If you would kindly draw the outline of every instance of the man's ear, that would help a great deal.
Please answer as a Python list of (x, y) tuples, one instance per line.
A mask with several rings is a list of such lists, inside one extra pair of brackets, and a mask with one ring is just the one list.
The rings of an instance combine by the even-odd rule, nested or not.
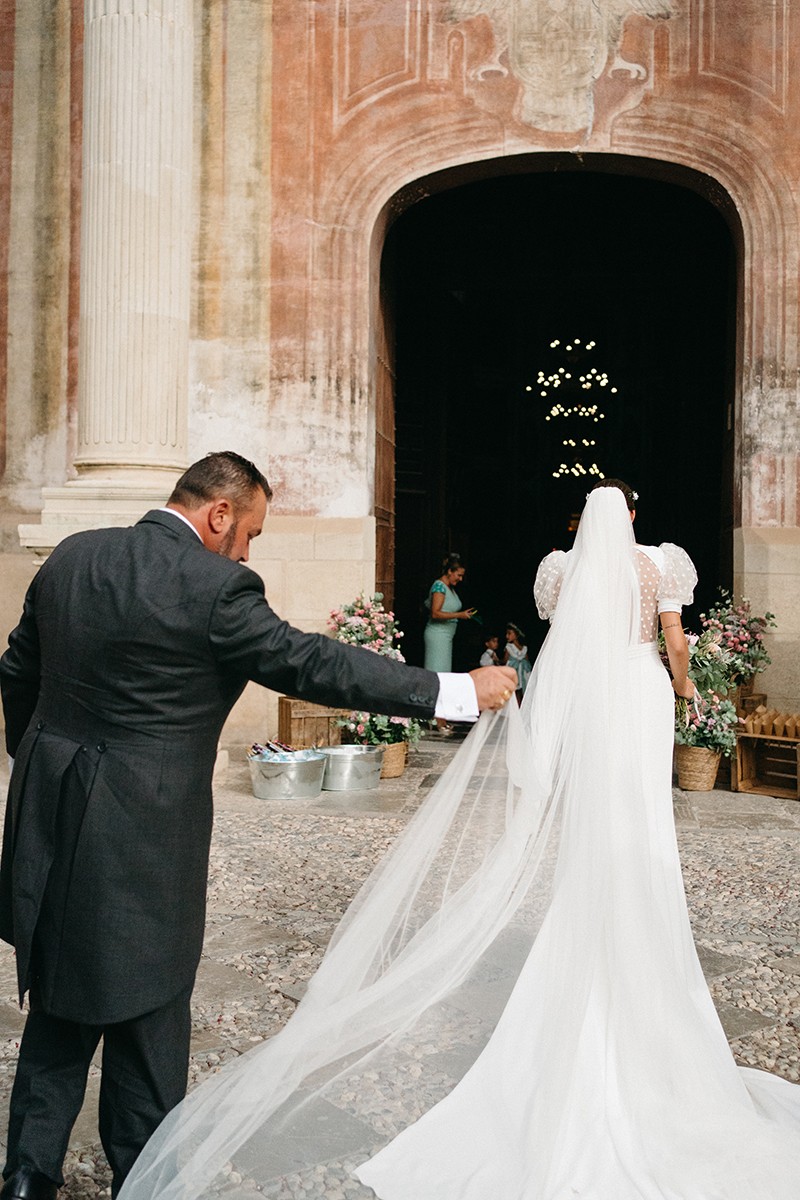
[(233, 518), (233, 511), (231, 503), (228, 499), (223, 497), (214, 501), (211, 505), (208, 512), (208, 523), (211, 530), (216, 534), (220, 534), (225, 532), (232, 522)]

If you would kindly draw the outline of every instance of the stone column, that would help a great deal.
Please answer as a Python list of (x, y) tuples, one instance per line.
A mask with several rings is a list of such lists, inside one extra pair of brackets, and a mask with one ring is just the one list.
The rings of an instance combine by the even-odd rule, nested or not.
[(45, 551), (74, 530), (105, 524), (126, 524), (165, 498), (186, 460), (189, 322), (192, 137), (192, 0), (86, 0), (84, 56), (84, 135), (83, 146), (77, 478), (58, 488), (43, 488), (42, 526), (20, 526), (22, 543)]

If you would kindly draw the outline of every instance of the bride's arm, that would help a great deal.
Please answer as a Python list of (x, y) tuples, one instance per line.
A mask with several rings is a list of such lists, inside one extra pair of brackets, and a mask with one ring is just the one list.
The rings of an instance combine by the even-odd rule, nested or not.
[(687, 641), (682, 626), (679, 612), (661, 612), (660, 618), (673, 680), (673, 688), (678, 695), (692, 700), (695, 690), (694, 685), (688, 677), (689, 654)]
[(693, 699), (695, 694), (694, 684), (688, 677), (689, 651), (681, 620), (681, 607), (692, 603), (694, 588), (697, 582), (697, 574), (693, 564), (685, 550), (671, 543), (662, 543), (660, 549), (664, 556), (664, 565), (658, 591), (658, 608), (672, 674), (675, 693), (687, 699)]

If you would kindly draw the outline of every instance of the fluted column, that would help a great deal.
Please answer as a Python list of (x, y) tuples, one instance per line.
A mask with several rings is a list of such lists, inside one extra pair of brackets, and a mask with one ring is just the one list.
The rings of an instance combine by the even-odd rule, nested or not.
[(170, 491), (172, 481), (186, 462), (189, 321), (192, 135), (192, 0), (85, 0), (83, 143), (77, 477), (62, 487), (43, 489), (42, 527), (21, 526), (22, 543), (47, 549), (68, 532), (98, 524), (125, 523)]
[(83, 473), (117, 467), (176, 468), (185, 462), (189, 294), (192, 66), (192, 6), (189, 0), (87, 0), (85, 33), (84, 166), (82, 222), (78, 469)]

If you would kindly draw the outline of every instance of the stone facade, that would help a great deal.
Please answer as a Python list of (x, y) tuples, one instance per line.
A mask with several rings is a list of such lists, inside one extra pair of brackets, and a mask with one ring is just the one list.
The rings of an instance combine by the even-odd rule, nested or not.
[[(270, 522), (253, 559), (278, 610), (305, 628), (322, 628), (328, 608), (393, 573), (393, 350), (381, 293), (380, 261), (385, 232), (401, 213), (427, 195), (471, 180), (528, 168), (537, 155), (567, 155), (575, 163), (625, 162), (627, 171), (684, 182), (686, 169), (732, 227), (738, 254), (737, 346), (729, 426), (734, 434), (734, 586), (779, 616), (765, 688), (778, 708), (800, 701), (800, 510), (798, 380), (800, 86), (790, 74), (790, 50), (800, 37), (800, 0), (280, 0), (85, 0), (0, 0), (0, 402), (3, 455), (3, 625), (12, 626), (34, 557), (18, 544), (44, 549), (66, 530), (109, 521), (126, 522), (168, 489), (178, 465), (216, 447), (237, 448), (265, 466), (276, 493)], [(233, 724), (244, 737), (263, 735), (272, 704), (256, 692), (243, 699)]]

